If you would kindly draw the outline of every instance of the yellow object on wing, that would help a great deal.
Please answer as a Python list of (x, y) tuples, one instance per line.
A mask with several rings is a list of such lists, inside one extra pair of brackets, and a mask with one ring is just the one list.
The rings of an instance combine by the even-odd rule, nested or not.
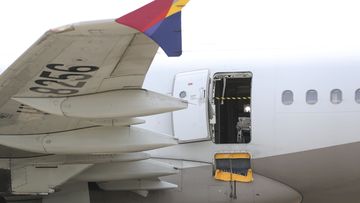
[(215, 155), (215, 159), (242, 159), (240, 158), (245, 159), (249, 159), (251, 158), (250, 154), (246, 153), (231, 153), (227, 154), (223, 153), (220, 153)]
[(223, 181), (228, 181), (226, 182), (234, 181), (248, 183), (253, 182), (253, 174), (252, 169), (249, 169), (246, 176), (245, 176), (238, 174), (227, 172), (222, 171), (218, 169), (217, 169), (215, 173), (215, 179)]
[(251, 155), (248, 153), (217, 153), (219, 154), (215, 154), (215, 168), (216, 166), (215, 175), (214, 179), (218, 180), (230, 182), (231, 181), (247, 183), (253, 182), (253, 172), (251, 168)]

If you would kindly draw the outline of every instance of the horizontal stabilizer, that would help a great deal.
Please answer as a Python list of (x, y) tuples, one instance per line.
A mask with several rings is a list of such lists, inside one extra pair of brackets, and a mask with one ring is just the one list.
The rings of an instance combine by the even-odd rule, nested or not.
[(155, 41), (165, 52), (169, 56), (180, 56), (182, 53), (181, 21), (181, 9), (187, 4), (189, 0), (156, 0), (124, 16), (117, 19), (116, 22), (133, 28), (143, 33)]

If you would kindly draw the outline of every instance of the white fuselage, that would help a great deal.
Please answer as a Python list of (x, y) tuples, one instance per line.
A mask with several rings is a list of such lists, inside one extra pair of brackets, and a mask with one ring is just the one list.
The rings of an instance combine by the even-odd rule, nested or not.
[[(250, 154), (252, 158), (252, 167), (261, 177), (255, 177), (255, 185), (242, 185), (239, 191), (244, 191), (243, 197), (252, 197), (264, 185), (270, 184), (261, 178), (262, 176), (283, 184), (276, 186), (274, 181), (266, 190), (277, 196), (263, 196), (265, 202), (271, 201), (271, 197), (277, 202), (301, 201), (306, 203), (321, 202), (336, 202), (346, 196), (349, 202), (357, 200), (357, 193), (352, 191), (360, 186), (357, 180), (360, 176), (357, 172), (360, 168), (360, 163), (351, 159), (349, 155), (359, 153), (358, 149), (360, 126), (357, 122), (360, 118), (360, 105), (356, 99), (356, 92), (360, 87), (358, 76), (360, 72), (358, 65), (360, 61), (354, 56), (329, 55), (323, 54), (298, 56), (287, 54), (272, 55), (261, 57), (255, 57), (242, 53), (227, 53), (220, 56), (215, 53), (208, 52), (202, 53), (185, 53), (181, 58), (168, 58), (160, 54), (155, 58), (144, 83), (144, 88), (157, 92), (169, 95), (173, 95), (174, 81), (176, 74), (198, 70), (209, 70), (210, 86), (206, 89), (209, 103), (212, 99), (213, 74), (221, 72), (252, 72), (251, 109), (251, 125), (252, 131), (251, 142), (247, 144), (215, 144), (210, 134), (203, 134), (204, 139), (184, 142), (174, 146), (150, 151), (152, 157), (162, 160), (168, 160), (172, 163), (177, 160), (188, 172), (180, 174), (183, 180), (178, 187), (183, 188), (182, 193), (174, 193), (180, 194), (191, 197), (194, 193), (186, 193), (186, 187), (191, 190), (199, 186), (190, 187), (184, 174), (188, 174), (190, 179), (196, 177), (196, 172), (190, 172), (197, 169), (206, 175), (205, 181), (198, 184), (208, 184), (208, 188), (217, 182), (205, 182), (211, 180), (211, 166), (214, 162), (214, 156), (218, 153), (232, 153), (245, 152)], [(153, 116), (145, 117), (146, 123), (138, 126), (174, 136), (179, 132), (174, 132), (174, 121), (172, 113), (166, 113)], [(289, 105), (284, 105), (282, 101), (282, 93), (287, 90), (293, 91), (293, 102)], [(308, 104), (306, 100), (306, 93), (310, 90), (317, 90), (317, 100), (315, 104)], [(341, 102), (335, 105), (331, 99), (331, 92), (335, 89), (341, 90), (342, 94)], [(289, 190), (277, 193), (275, 187)], [(201, 163), (210, 164), (208, 168), (202, 168)], [(187, 170), (185, 166), (188, 160), (192, 163)], [(188, 117), (183, 122), (194, 118)], [(239, 198), (239, 202), (247, 200)], [(205, 133), (211, 130), (206, 128)], [(349, 182), (354, 182), (350, 187)], [(211, 193), (211, 188), (206, 191)], [(200, 162), (200, 166), (195, 165)]]
[[(214, 144), (209, 137), (208, 141), (183, 144), (153, 152), (158, 156), (180, 159), (212, 162), (214, 154), (223, 151), (248, 151), (254, 159), (316, 149), (356, 142), (360, 141), (359, 133), (360, 127), (356, 122), (360, 117), (360, 105), (355, 99), (355, 91), (360, 88), (358, 77), (360, 71), (358, 67), (359, 61), (354, 57), (326, 57), (322, 56), (274, 57), (254, 58), (231, 53), (222, 57), (207, 52), (199, 54), (185, 53), (181, 58), (165, 58), (160, 55), (150, 69), (144, 84), (144, 88), (171, 95), (173, 90), (174, 77), (178, 73), (206, 69), (210, 71), (210, 79), (217, 72), (249, 72), (253, 73), (252, 90), (252, 141), (248, 144)], [(173, 125), (170, 113), (145, 118), (147, 122), (143, 127), (169, 134), (173, 134)], [(342, 91), (342, 101), (338, 104), (331, 103), (330, 92), (336, 88)], [(286, 90), (291, 90), (294, 96), (292, 105), (283, 105), (282, 100), (282, 93)], [(306, 99), (307, 90), (316, 90), (318, 95), (316, 104), (307, 104)], [(212, 88), (208, 88), (208, 95), (212, 95)]]

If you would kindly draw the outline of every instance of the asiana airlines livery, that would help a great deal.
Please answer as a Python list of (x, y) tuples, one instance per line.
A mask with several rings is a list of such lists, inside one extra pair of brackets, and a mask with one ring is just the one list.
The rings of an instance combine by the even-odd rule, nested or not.
[[(321, 56), (281, 55), (248, 57), (235, 51), (223, 53), (216, 50), (205, 52), (182, 52), (181, 10), (189, 0), (156, 0), (118, 19), (74, 24), (49, 30), (0, 76), (0, 180), (1, 202), (72, 203), (113, 203), (117, 202), (148, 203), (172, 202), (177, 203), (223, 203), (228, 202), (251, 203), (349, 203), (360, 201), (360, 137), (360, 57), (351, 56)], [(159, 46), (168, 57), (157, 56)]]

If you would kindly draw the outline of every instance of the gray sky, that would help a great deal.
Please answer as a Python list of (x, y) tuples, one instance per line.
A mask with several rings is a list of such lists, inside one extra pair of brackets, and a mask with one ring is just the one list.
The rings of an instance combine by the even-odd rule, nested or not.
[[(224, 51), (237, 50), (241, 52), (275, 52), (279, 51), (286, 52), (311, 52), (315, 51), (330, 52), (360, 52), (360, 1), (356, 0), (220, 0), (191, 0), (183, 12), (183, 29), (184, 51), (189, 52), (196, 50), (215, 50)], [(0, 72), (5, 69), (48, 29), (71, 23), (85, 21), (116, 18), (151, 1), (149, 0), (104, 0), (100, 1), (88, 0), (5, 0), (0, 2), (0, 23), (1, 27), (0, 42)]]

